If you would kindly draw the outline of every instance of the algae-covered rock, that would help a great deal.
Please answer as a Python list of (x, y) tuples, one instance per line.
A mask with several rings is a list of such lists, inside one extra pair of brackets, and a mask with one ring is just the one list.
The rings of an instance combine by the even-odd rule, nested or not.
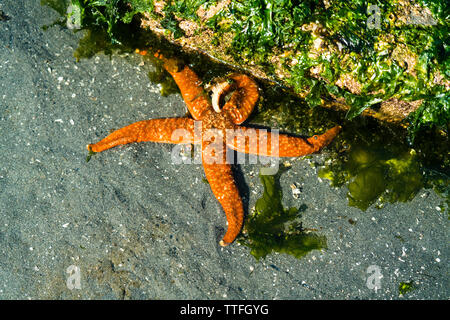
[(143, 14), (141, 25), (190, 50), (200, 51), (213, 58), (248, 71), (254, 76), (279, 83), (301, 96), (312, 106), (320, 105), (347, 110), (348, 117), (352, 118), (362, 113), (390, 122), (400, 122), (409, 116), (413, 125), (418, 127), (423, 123), (448, 124), (450, 117), (447, 92), (450, 84), (448, 76), (448, 25), (445, 11), (446, 5), (423, 0), (417, 1), (392, 0), (388, 1), (377, 1), (370, 5), (364, 1), (276, 1), (264, 0), (242, 1), (223, 0), (219, 1), (156, 1), (152, 10)]
[[(368, 2), (364, 1), (286, 0), (211, 0), (182, 1), (124, 0), (99, 1), (89, 0), (43, 0), (43, 2), (60, 2), (69, 3), (68, 26), (95, 27), (105, 30), (113, 44), (120, 44), (123, 40), (132, 38), (138, 47), (152, 46), (152, 42), (138, 41), (136, 33), (149, 31), (189, 51), (200, 52), (232, 68), (237, 68), (247, 72), (258, 78), (274, 82), (303, 98), (309, 106), (322, 106), (345, 111), (347, 118), (351, 119), (361, 114), (368, 115), (389, 122), (400, 123), (414, 133), (422, 127), (437, 126), (446, 136), (450, 121), (449, 90), (449, 43), (448, 4), (443, 1), (421, 0), (396, 0)], [(132, 33), (129, 25), (139, 26)]]

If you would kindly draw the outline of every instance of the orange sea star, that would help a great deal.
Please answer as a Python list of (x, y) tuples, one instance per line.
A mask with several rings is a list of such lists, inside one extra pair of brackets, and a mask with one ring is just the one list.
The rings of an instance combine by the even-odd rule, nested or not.
[[(244, 213), (242, 201), (233, 177), (231, 166), (227, 161), (226, 152), (227, 148), (241, 152), (272, 157), (297, 157), (316, 152), (331, 142), (339, 132), (341, 127), (337, 126), (320, 135), (307, 138), (296, 137), (284, 134), (275, 134), (266, 130), (239, 126), (243, 122), (249, 117), (259, 97), (258, 85), (250, 78), (242, 74), (234, 74), (229, 76), (228, 85), (217, 85), (219, 92), (215, 92), (215, 103), (214, 108), (203, 87), (200, 79), (187, 65), (181, 66), (176, 59), (167, 59), (158, 52), (154, 55), (163, 61), (165, 69), (171, 74), (178, 86), (182, 96), (193, 119), (185, 117), (146, 120), (137, 122), (115, 131), (105, 138), (97, 143), (88, 145), (88, 149), (93, 152), (100, 152), (121, 144), (146, 141), (165, 143), (200, 143), (202, 152), (202, 162), (205, 174), (213, 193), (222, 206), (228, 220), (228, 228), (220, 244), (225, 246), (233, 242), (242, 228)], [(220, 110), (217, 105), (219, 98), (228, 93), (232, 95)], [(183, 129), (187, 134), (180, 140), (172, 136), (176, 129)], [(201, 139), (196, 139), (195, 126), (195, 121), (201, 121)], [(255, 146), (250, 142), (252, 134), (258, 142), (265, 141), (266, 147)], [(207, 139), (210, 131), (214, 131), (213, 136)], [(230, 129), (233, 133), (231, 140), (228, 134)], [(144, 56), (147, 51), (137, 51)], [(278, 140), (277, 145), (272, 145), (272, 141)]]

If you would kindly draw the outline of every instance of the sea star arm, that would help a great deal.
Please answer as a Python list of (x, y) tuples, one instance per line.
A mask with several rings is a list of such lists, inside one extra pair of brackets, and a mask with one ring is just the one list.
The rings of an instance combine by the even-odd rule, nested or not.
[(168, 59), (158, 52), (154, 56), (164, 61), (164, 67), (172, 76), (180, 90), (182, 96), (190, 113), (195, 120), (201, 119), (203, 114), (211, 105), (210, 101), (208, 99), (207, 95), (202, 86), (202, 82), (195, 72), (186, 65), (180, 66), (178, 61), (175, 59)]
[(220, 242), (220, 246), (226, 246), (232, 243), (239, 233), (243, 225), (244, 211), (242, 201), (232, 173), (231, 165), (225, 163), (225, 143), (223, 146), (223, 150), (218, 151), (222, 154), (218, 157), (218, 163), (211, 163), (212, 161), (204, 151), (205, 143), (203, 143), (202, 150), (203, 148), (202, 156), (203, 166), (206, 177), (213, 193), (221, 205), (226, 215), (228, 224), (228, 228), (223, 238)]
[(275, 134), (266, 130), (244, 127), (241, 126), (232, 132), (231, 136), (227, 136), (227, 145), (229, 148), (240, 152), (265, 156), (290, 157), (298, 157), (317, 152), (322, 148), (329, 144), (337, 135), (342, 130), (340, 126), (333, 127), (321, 135), (317, 135), (307, 138), (297, 137), (285, 134)]
[(105, 138), (95, 144), (90, 144), (86, 147), (94, 152), (100, 152), (109, 149), (118, 145), (144, 141), (166, 143), (194, 143), (194, 120), (187, 118), (165, 118), (163, 119), (153, 119), (136, 122), (113, 132)]
[(257, 101), (259, 97), (259, 93), (257, 83), (249, 77), (245, 75), (241, 74), (236, 74), (229, 77), (235, 82), (235, 86), (236, 90), (232, 95), (229, 101), (224, 105), (223, 110), (229, 113), (232, 119), (234, 124), (240, 124), (246, 120), (252, 112)]

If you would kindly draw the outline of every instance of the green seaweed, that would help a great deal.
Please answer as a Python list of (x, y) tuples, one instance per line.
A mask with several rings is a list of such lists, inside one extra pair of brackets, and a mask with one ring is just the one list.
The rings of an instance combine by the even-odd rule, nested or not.
[(333, 186), (343, 186), (345, 183), (348, 187), (348, 197), (349, 205), (365, 210), (378, 201), (379, 206), (387, 202), (405, 202), (411, 200), (424, 186), (424, 179), (415, 151), (411, 150), (402, 154), (393, 154), (388, 152), (383, 148), (376, 149), (372, 144), (371, 149), (361, 146), (355, 148), (348, 153), (346, 161), (323, 166), (319, 171), (318, 176), (329, 180)]
[[(232, 24), (220, 24), (214, 19), (215, 32), (234, 32), (233, 49), (234, 56), (237, 61), (251, 61), (265, 67), (267, 72), (271, 72), (270, 59), (276, 52), (287, 53), (288, 58), (283, 61), (286, 70), (291, 76), (285, 80), (295, 91), (305, 97), (305, 101), (311, 106), (317, 106), (328, 100), (343, 98), (350, 107), (347, 117), (352, 119), (369, 107), (377, 108), (381, 102), (393, 98), (409, 101), (424, 99), (421, 108), (409, 116), (410, 132), (412, 139), (422, 128), (432, 125), (448, 130), (450, 114), (447, 90), (442, 86), (434, 84), (435, 75), (438, 70), (448, 81), (449, 77), (448, 12), (446, 2), (418, 1), (423, 6), (427, 6), (433, 11), (436, 25), (400, 24), (396, 13), (397, 1), (342, 1), (332, 2), (330, 7), (326, 8), (322, 1), (254, 0), (250, 1), (232, 1), (229, 7), (229, 14), (222, 14), (218, 18), (232, 20)], [(394, 53), (397, 45), (404, 45), (418, 56), (418, 63), (415, 69), (416, 75), (411, 74)], [(354, 93), (335, 85), (341, 75), (351, 75), (361, 84), (360, 93)], [(376, 5), (379, 12), (379, 20), (380, 24), (378, 28), (367, 28), (367, 22), (374, 14), (368, 10), (369, 5)], [(311, 54), (314, 40), (320, 37), (330, 49), (321, 53)], [(301, 27), (312, 23), (325, 27), (325, 31), (312, 32)], [(319, 78), (311, 73), (311, 69), (316, 67), (321, 69)], [(394, 40), (385, 40), (388, 33)], [(341, 49), (332, 49), (335, 45)]]
[(189, 20), (198, 21), (199, 19), (198, 14), (197, 16), (197, 11), (199, 7), (206, 3), (212, 4), (218, 1), (198, 0), (167, 0), (164, 9), (164, 13), (172, 13), (176, 14), (178, 18), (189, 19)]
[(122, 43), (119, 39), (118, 35), (122, 34), (123, 25), (130, 24), (132, 21), (135, 15), (145, 12), (151, 12), (154, 6), (152, 0), (129, 0), (125, 1), (121, 0), (71, 0), (71, 6), (78, 12), (80, 12), (79, 22), (81, 26), (95, 26), (105, 29), (112, 43), (117, 44)]
[(446, 128), (446, 131), (449, 132), (450, 120), (450, 94), (447, 92), (443, 93), (439, 92), (434, 96), (432, 96), (425, 99), (417, 110), (408, 117), (409, 121), (411, 122), (411, 126), (407, 129), (412, 133), (411, 136), (414, 140), (416, 133), (424, 127), (429, 125), (434, 124), (441, 128)]
[(103, 29), (90, 29), (92, 30), (87, 30), (83, 37), (79, 41), (77, 49), (74, 52), (74, 57), (78, 60), (85, 58), (90, 58), (96, 55), (97, 53), (102, 52), (108, 55), (118, 49), (117, 45), (111, 43), (107, 34)]
[(92, 156), (96, 155), (95, 154), (95, 152), (90, 149), (92, 148), (89, 148), (88, 151), (88, 155), (86, 157), (86, 162), (89, 162), (91, 160)]
[(312, 233), (308, 233), (303, 229), (302, 224), (299, 220), (302, 212), (307, 209), (304, 205), (299, 208), (284, 208), (282, 204), (282, 192), (279, 182), (281, 173), (287, 169), (282, 169), (275, 175), (259, 175), (264, 188), (263, 196), (257, 200), (255, 207), (255, 212), (246, 219), (245, 224), (244, 235), (240, 237), (238, 241), (251, 249), (250, 253), (258, 260), (265, 257), (272, 252), (277, 252), (289, 254), (297, 258), (301, 258), (312, 250), (318, 250), (326, 248), (326, 238)]
[(70, 3), (70, 0), (41, 0), (41, 5), (49, 6), (59, 13), (61, 16), (65, 16), (67, 12), (67, 9)]
[(403, 296), (404, 295), (409, 292), (415, 289), (415, 287), (411, 280), (406, 282), (400, 282), (398, 288), (399, 294)]

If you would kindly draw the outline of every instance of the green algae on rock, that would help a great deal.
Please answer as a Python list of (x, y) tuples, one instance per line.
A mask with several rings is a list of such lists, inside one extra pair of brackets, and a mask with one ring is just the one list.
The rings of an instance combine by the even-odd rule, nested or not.
[(418, 0), (367, 1), (277, 0), (212, 0), (179, 1), (125, 0), (95, 1), (91, 0), (46, 0), (47, 3), (69, 3), (80, 13), (79, 22), (83, 27), (95, 25), (104, 28), (113, 43), (121, 43), (118, 35), (123, 25), (139, 22), (143, 28), (147, 28), (187, 49), (193, 49), (234, 67), (240, 67), (258, 77), (274, 81), (292, 90), (311, 106), (320, 105), (346, 109), (348, 118), (353, 118), (362, 113), (384, 120), (398, 122), (406, 119), (413, 137), (420, 128), (433, 125), (447, 132), (450, 121), (449, 90), (449, 43), (448, 4), (444, 1)]
[[(145, 14), (142, 25), (167, 37), (187, 48), (194, 48), (232, 65), (238, 65), (255, 75), (278, 82), (292, 89), (306, 100), (310, 106), (325, 105), (336, 101), (349, 106), (347, 117), (352, 118), (364, 112), (388, 121), (400, 121), (408, 115), (413, 135), (421, 126), (432, 124), (440, 126), (447, 130), (446, 126), (450, 119), (450, 108), (448, 104), (448, 21), (445, 12), (446, 4), (427, 0), (413, 1), (394, 0), (388, 1), (376, 1), (370, 5), (365, 1), (340, 2), (336, 1), (276, 1), (268, 0), (234, 1), (218, 1), (159, 1), (154, 11)], [(171, 29), (166, 28), (159, 21), (172, 20)], [(371, 26), (369, 22), (378, 16), (377, 25)]]
[(413, 281), (409, 281), (405, 282), (400, 282), (398, 288), (399, 294), (403, 296), (407, 293), (413, 290), (415, 287), (412, 282)]
[(263, 195), (257, 201), (255, 207), (255, 211), (252, 215), (248, 216), (244, 224), (244, 230), (243, 234), (238, 241), (251, 248), (251, 254), (258, 260), (265, 257), (272, 252), (276, 252), (289, 254), (297, 258), (300, 258), (312, 250), (318, 250), (326, 248), (327, 243), (326, 238), (304, 230), (300, 221), (301, 213), (306, 209), (303, 205), (298, 209), (293, 207), (288, 209), (283, 207), (282, 202), (282, 192), (279, 182), (280, 176), (287, 168), (280, 168), (280, 171), (275, 175), (264, 175), (260, 174), (260, 179), (263, 185), (264, 189)]

